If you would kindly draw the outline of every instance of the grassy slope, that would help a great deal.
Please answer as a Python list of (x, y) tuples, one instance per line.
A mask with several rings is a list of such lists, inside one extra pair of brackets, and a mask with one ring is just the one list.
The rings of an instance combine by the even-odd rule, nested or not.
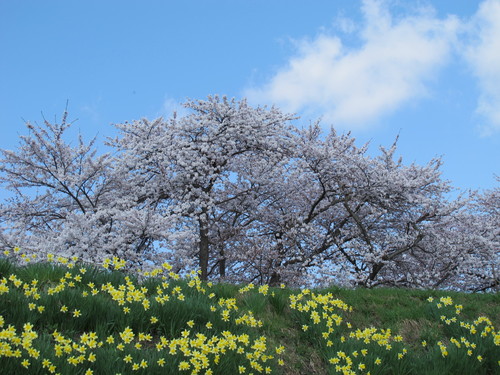
[[(427, 298), (452, 297), (454, 303), (464, 305), (460, 318), (465, 321), (472, 321), (480, 316), (487, 316), (496, 328), (500, 327), (500, 294), (472, 294), (431, 290), (410, 290), (389, 288), (371, 289), (352, 289), (328, 288), (314, 291), (318, 293), (330, 293), (353, 308), (352, 312), (344, 313), (345, 320), (351, 323), (353, 330), (359, 328), (375, 327), (389, 329), (393, 332), (402, 336), (409, 350), (413, 350), (420, 355), (424, 349), (420, 346), (423, 340), (434, 343), (440, 340), (449, 342), (448, 326), (442, 323)], [(280, 315), (268, 306), (265, 321), (270, 327), (270, 333), (275, 340), (287, 343), (287, 374), (324, 374), (328, 373), (329, 364), (317, 352), (321, 344), (317, 345), (317, 339), (302, 334), (288, 305)], [(283, 294), (290, 294), (290, 290), (285, 290)], [(329, 372), (334, 373), (330, 367)]]
[[(49, 287), (55, 287), (68, 271), (77, 276), (79, 267), (69, 270), (65, 267), (48, 264), (41, 264), (18, 267), (4, 259), (0, 259), (0, 280), (5, 277), (10, 291), (0, 296), (0, 314), (5, 320), (4, 328), (11, 323), (20, 331), (24, 323), (31, 322), (40, 336), (44, 336), (46, 357), (51, 349), (49, 334), (55, 329), (68, 336), (78, 337), (84, 332), (95, 331), (103, 341), (108, 335), (118, 336), (127, 325), (137, 332), (151, 332), (155, 343), (161, 335), (171, 339), (180, 336), (189, 320), (194, 321), (193, 332), (201, 332), (207, 335), (221, 333), (228, 330), (236, 334), (248, 333), (252, 339), (265, 335), (270, 353), (282, 344), (286, 349), (282, 356), (284, 366), (272, 366), (273, 373), (294, 374), (335, 374), (335, 366), (327, 362), (341, 350), (349, 354), (369, 347), (370, 361), (383, 356), (384, 365), (375, 367), (372, 373), (451, 373), (462, 371), (488, 374), (499, 373), (500, 347), (492, 345), (493, 337), (486, 337), (487, 345), (477, 344), (487, 357), (480, 364), (474, 357), (468, 358), (450, 343), (451, 337), (467, 336), (455, 323), (448, 325), (439, 319), (443, 311), (427, 300), (431, 296), (436, 299), (447, 296), (453, 297), (453, 305), (445, 312), (449, 318), (453, 313), (455, 304), (464, 305), (459, 317), (460, 321), (472, 321), (479, 316), (487, 316), (498, 330), (500, 326), (500, 294), (469, 294), (438, 291), (426, 291), (397, 289), (353, 290), (334, 288), (311, 291), (317, 294), (328, 294), (352, 307), (352, 311), (333, 310), (344, 320), (330, 337), (334, 344), (329, 348), (320, 334), (326, 329), (323, 321), (315, 325), (309, 318), (310, 311), (302, 312), (290, 307), (290, 295), (298, 295), (303, 291), (277, 288), (259, 292), (257, 287), (246, 292), (239, 291), (243, 286), (223, 284), (210, 286), (203, 285), (207, 292), (202, 293), (186, 281), (169, 280), (170, 286), (164, 291), (174, 297), (173, 287), (178, 286), (185, 296), (184, 302), (174, 299), (162, 305), (153, 302), (162, 280), (151, 279), (142, 284), (132, 277), (132, 281), (139, 287), (144, 285), (148, 290), (146, 295), (152, 302), (151, 308), (145, 311), (140, 304), (129, 304), (131, 312), (124, 315), (122, 308), (102, 291), (94, 297), (82, 297), (82, 291), (90, 292), (89, 281), (94, 283), (99, 287), (109, 282), (117, 287), (126, 283), (122, 272), (108, 272), (89, 267), (72, 289), (68, 287), (56, 296), (46, 294)], [(369, 327), (392, 330), (392, 336), (402, 335), (403, 343), (393, 342), (394, 352), (381, 348), (373, 343), (366, 345), (353, 339), (349, 340), (349, 333)], [(28, 309), (28, 303), (34, 301), (21, 293), (21, 287), (16, 290), (8, 279), (13, 274), (24, 283), (30, 284), (35, 279), (42, 298), (35, 303), (46, 307), (43, 313)], [(226, 322), (221, 319), (221, 313), (224, 308), (219, 305), (216, 312), (209, 311), (209, 305), (216, 305), (221, 298), (234, 298), (239, 309), (231, 312), (231, 320)], [(211, 366), (215, 373), (236, 374), (237, 368), (232, 362), (242, 361), (239, 356), (227, 354), (227, 361), (218, 366)], [(263, 322), (262, 327), (252, 327), (235, 323), (235, 319), (252, 310), (255, 318)], [(74, 318), (59, 311), (63, 304), (80, 308), (83, 317)], [(20, 360), (0, 358), (0, 365), (17, 373)], [(121, 359), (125, 353), (108, 346), (108, 356), (119, 358), (111, 369), (124, 365)], [(32, 359), (32, 366), (24, 373), (49, 373)], [(97, 362), (88, 364), (97, 374), (108, 365), (98, 358)], [(437, 345), (439, 340), (450, 348), (450, 355), (443, 359)], [(387, 358), (404, 348), (409, 352), (402, 361)], [(182, 358), (176, 356), (170, 371), (157, 373), (180, 373), (177, 368)], [(145, 356), (152, 361), (159, 358), (155, 350)], [(151, 365), (147, 370), (138, 370), (130, 373), (155, 373)], [(152, 315), (161, 320), (154, 326), (148, 322)], [(215, 326), (210, 330), (204, 328), (209, 321)], [(423, 339), (430, 343), (426, 349), (421, 346)], [(465, 367), (460, 363), (460, 357), (468, 361)], [(305, 293), (303, 301), (310, 300), (310, 293)], [(214, 293), (214, 298), (208, 298), (208, 293)], [(475, 335), (468, 335), (469, 340), (475, 339)], [(342, 336), (347, 339), (345, 343), (340, 342)], [(358, 358), (351, 357), (357, 366)], [(59, 370), (65, 374), (63, 365)]]

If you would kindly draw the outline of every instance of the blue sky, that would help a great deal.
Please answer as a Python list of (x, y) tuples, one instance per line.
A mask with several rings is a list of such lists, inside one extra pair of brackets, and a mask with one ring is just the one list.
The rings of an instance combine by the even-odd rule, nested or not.
[(0, 149), (16, 148), (18, 134), (26, 134), (23, 120), (41, 122), (42, 114), (49, 120), (60, 117), (69, 99), (70, 119), (78, 119), (74, 127), (88, 139), (96, 135), (101, 140), (116, 133), (111, 124), (147, 117), (167, 116), (188, 97), (201, 99), (213, 93), (238, 98), (246, 97), (255, 105), (275, 104), (284, 110), (298, 113), (304, 126), (321, 116), (325, 130), (333, 126), (341, 132), (350, 131), (360, 144), (371, 141), (371, 152), (375, 154), (379, 145), (389, 146), (399, 133), (399, 152), (405, 162), (425, 163), (436, 156), (444, 156), (443, 177), (462, 189), (482, 189), (498, 186), (493, 175), (500, 175), (500, 0), (406, 1), (378, 1), (324, 0), (312, 1), (279, 0), (93, 1), (0, 1)]

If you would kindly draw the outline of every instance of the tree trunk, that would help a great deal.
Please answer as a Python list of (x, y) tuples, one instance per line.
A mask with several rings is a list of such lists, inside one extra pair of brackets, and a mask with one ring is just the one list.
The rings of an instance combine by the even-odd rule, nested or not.
[(223, 248), (220, 249), (219, 269), (219, 275), (221, 279), (224, 279), (226, 275), (226, 259)]
[(274, 287), (276, 287), (280, 281), (281, 279), (281, 278), (280, 274), (275, 271), (273, 271), (271, 275), (271, 277), (269, 281), (269, 286)]
[[(208, 226), (206, 221), (200, 218), (199, 221), (199, 265), (201, 272), (201, 280), (208, 280), (208, 272), (209, 250), (209, 245)], [(205, 216), (205, 214), (202, 215)]]
[(374, 282), (377, 277), (377, 276), (384, 266), (384, 264), (382, 263), (377, 263), (372, 266), (372, 269), (368, 278), (364, 284), (364, 285), (362, 286), (367, 287), (369, 282)]

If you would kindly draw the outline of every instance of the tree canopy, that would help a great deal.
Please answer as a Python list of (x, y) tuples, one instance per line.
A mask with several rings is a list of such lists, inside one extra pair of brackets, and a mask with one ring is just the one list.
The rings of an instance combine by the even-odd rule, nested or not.
[(395, 158), (397, 142), (388, 148), (381, 147), (379, 156), (368, 156), (368, 145), (358, 147), (350, 133), (339, 135), (333, 128), (325, 135), (318, 123), (299, 128), (294, 125), (299, 119), (276, 108), (252, 107), (246, 101), (214, 96), (203, 100), (190, 100), (185, 103), (187, 115), (117, 124), (118, 136), (106, 142), (114, 152), (98, 155), (94, 139), (87, 143), (80, 137), (75, 146), (63, 136), (71, 125), (65, 113), (60, 123), (26, 124), (30, 135), (22, 136), (17, 150), (1, 150), (0, 184), (14, 194), (0, 206), (0, 245), (6, 249), (19, 246), (31, 253), (57, 253), (98, 263), (111, 256), (123, 257), (133, 267), (147, 267), (169, 260), (179, 273), (198, 268), (203, 279), (297, 285), (340, 284), (372, 287), (380, 285), (487, 290), (500, 288), (500, 188), (451, 199), (448, 194), (454, 188), (440, 177), (441, 159), (435, 158), (425, 165), (407, 164)]

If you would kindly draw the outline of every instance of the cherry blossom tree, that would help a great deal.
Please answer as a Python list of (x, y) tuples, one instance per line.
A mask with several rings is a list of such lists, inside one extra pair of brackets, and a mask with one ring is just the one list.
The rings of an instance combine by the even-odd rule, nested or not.
[(65, 112), (60, 123), (53, 124), (45, 120), (42, 126), (26, 123), (29, 135), (20, 137), (20, 145), (17, 151), (2, 150), (3, 158), (0, 163), (0, 183), (14, 193), (13, 197), (0, 207), (0, 218), (3, 229), (0, 239), (2, 245), (8, 248), (20, 246), (29, 251), (43, 250), (69, 253), (80, 253), (84, 248), (91, 259), (105, 247), (111, 223), (99, 210), (102, 206), (107, 206), (114, 184), (107, 174), (111, 167), (109, 155), (96, 156), (95, 139), (86, 144), (80, 136), (76, 146), (72, 146), (64, 140), (64, 136), (71, 123), (67, 121), (67, 112)]
[[(238, 176), (238, 166), (242, 159), (249, 158), (272, 164), (281, 159), (291, 145), (288, 122), (293, 118), (274, 108), (251, 108), (244, 99), (239, 102), (215, 96), (203, 101), (189, 101), (184, 105), (191, 113), (179, 119), (175, 115), (167, 121), (161, 119), (151, 122), (145, 120), (117, 125), (122, 134), (111, 143), (120, 154), (119, 164), (125, 165), (130, 175), (126, 185), (138, 187), (132, 194), (139, 200), (148, 200), (157, 207), (160, 216), (174, 218), (176, 230), (171, 230), (171, 236), (166, 236), (163, 245), (171, 249), (179, 261), (198, 259), (202, 279), (208, 279), (211, 250), (217, 247), (209, 233), (218, 214), (219, 197), (231, 179)], [(218, 261), (224, 275), (224, 256), (219, 249)], [(183, 248), (176, 247), (180, 242)], [(178, 241), (180, 235), (184, 240)], [(172, 236), (177, 238), (172, 242)]]
[[(500, 290), (500, 187), (481, 192), (474, 192), (465, 220), (462, 221), (463, 225), (462, 236), (465, 232), (467, 235), (463, 243), (468, 243), (467, 256), (458, 266), (459, 274), (457, 282), (459, 288), (464, 289), (468, 289), (473, 291)], [(496, 177), (497, 182), (500, 182), (500, 177)]]
[[(373, 158), (366, 155), (367, 146), (357, 148), (354, 139), (348, 134), (339, 136), (332, 130), (323, 140), (318, 124), (302, 132), (296, 137), (295, 154), (284, 164), (281, 173), (274, 170), (269, 178), (260, 203), (252, 210), (255, 214), (252, 227), (245, 237), (259, 239), (262, 243), (251, 251), (253, 257), (245, 255), (247, 262), (240, 261), (248, 269), (250, 260), (258, 262), (254, 267), (260, 279), (273, 284), (283, 279), (289, 282), (304, 283), (309, 279), (316, 277), (316, 282), (344, 282), (367, 286), (386, 284), (397, 285), (417, 285), (403, 275), (401, 267), (405, 264), (405, 258), (412, 257), (427, 234), (428, 226), (458, 210), (462, 203), (449, 203), (444, 196), (451, 188), (447, 182), (440, 180), (440, 160), (436, 159), (422, 167), (416, 165), (404, 166), (401, 161), (394, 161), (395, 145), (388, 150), (382, 149), (381, 157)], [(242, 201), (238, 206), (244, 206)]]
[(63, 139), (70, 124), (65, 113), (60, 124), (27, 125), (30, 135), (21, 137), (20, 147), (14, 151), (3, 150), (0, 165), (0, 183), (12, 191), (15, 196), (0, 206), (0, 245), (6, 248), (20, 246), (29, 251), (53, 252), (79, 256), (95, 263), (111, 255), (127, 258), (133, 266), (144, 267), (168, 260), (178, 273), (198, 268), (202, 279), (223, 279), (234, 282), (303, 285), (339, 284), (372, 287), (383, 285), (408, 287), (489, 290), (499, 288), (499, 189), (472, 194), (470, 198), (449, 199), (452, 186), (441, 178), (439, 157), (425, 165), (407, 164), (396, 158), (397, 141), (389, 148), (380, 148), (379, 156), (369, 156), (368, 145), (358, 146), (350, 134), (337, 134), (333, 128), (325, 135), (319, 123), (300, 129), (294, 126), (295, 117), (276, 108), (252, 107), (245, 102), (215, 96), (202, 100), (190, 100), (184, 103), (188, 114), (150, 121), (146, 119), (116, 125), (120, 134), (106, 143), (116, 151), (111, 154), (97, 155), (94, 139), (86, 144), (80, 137), (75, 147)]

